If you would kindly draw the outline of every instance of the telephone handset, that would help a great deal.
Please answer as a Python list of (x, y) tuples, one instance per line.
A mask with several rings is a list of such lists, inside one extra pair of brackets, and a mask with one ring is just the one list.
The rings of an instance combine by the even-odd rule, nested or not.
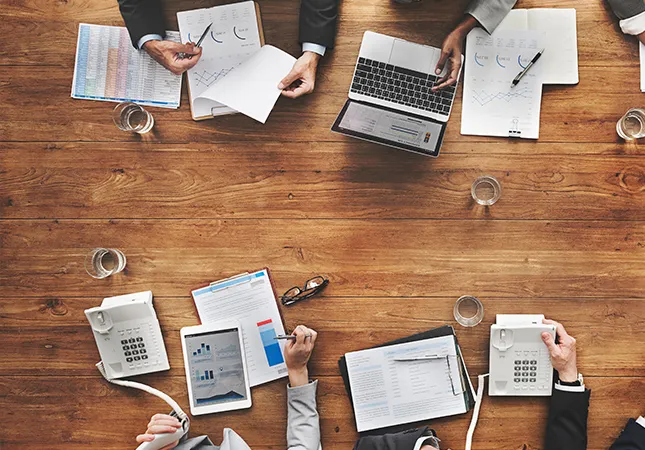
[(490, 373), (489, 388), (489, 396), (548, 396), (552, 395), (553, 371), (549, 352), (541, 337), (543, 332), (549, 332), (555, 339), (555, 326), (543, 324), (544, 315), (511, 315), (497, 314), (496, 323), (491, 326), (490, 337), (490, 352), (489, 369)]
[(113, 384), (142, 390), (160, 398), (170, 405), (183, 426), (173, 433), (156, 434), (153, 441), (142, 443), (136, 450), (158, 450), (179, 439), (188, 432), (189, 426), (188, 416), (174, 400), (164, 393), (144, 384), (125, 380), (117, 380), (121, 378), (166, 370), (170, 368), (158, 319), (152, 305), (153, 298), (151, 290), (138, 293), (119, 296), (104, 299), (100, 307), (91, 308), (85, 311), (86, 316), (91, 325), (102, 360), (96, 366), (105, 379)]
[(138, 293), (106, 298), (102, 302), (101, 306), (85, 310), (86, 316), (91, 325), (96, 343), (108, 378), (121, 378), (166, 370), (170, 368), (160, 326), (152, 304), (153, 298), (151, 290)]

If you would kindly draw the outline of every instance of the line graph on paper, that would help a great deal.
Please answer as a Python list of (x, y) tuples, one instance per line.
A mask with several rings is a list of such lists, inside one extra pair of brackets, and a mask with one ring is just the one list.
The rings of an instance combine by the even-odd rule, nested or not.
[(227, 75), (233, 68), (224, 68), (217, 72), (213, 73), (205, 69), (200, 72), (193, 73), (193, 77), (197, 86), (205, 88), (209, 87), (216, 82), (221, 78)]
[(523, 101), (527, 99), (531, 99), (533, 97), (533, 93), (527, 88), (522, 89), (502, 91), (494, 93), (490, 93), (486, 90), (472, 90), (472, 100), (481, 106), (483, 106), (496, 101), (510, 103), (515, 100)]

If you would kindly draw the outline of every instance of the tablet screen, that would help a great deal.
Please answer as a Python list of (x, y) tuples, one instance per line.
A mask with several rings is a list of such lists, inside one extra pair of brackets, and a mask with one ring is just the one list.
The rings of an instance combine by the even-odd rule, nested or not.
[(242, 354), (240, 346), (239, 328), (230, 329), (187, 335), (185, 339), (194, 406), (205, 406), (238, 401), (247, 399)]

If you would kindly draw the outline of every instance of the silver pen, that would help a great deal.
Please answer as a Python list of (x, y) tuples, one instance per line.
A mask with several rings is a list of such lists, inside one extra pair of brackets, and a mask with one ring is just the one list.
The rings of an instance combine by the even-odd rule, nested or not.
[[(294, 335), (279, 335), (274, 337), (274, 340), (296, 340), (298, 336)], [(311, 334), (307, 334), (306, 333), (305, 338), (311, 338)]]
[(438, 355), (434, 354), (436, 355), (426, 355), (406, 357), (395, 358), (394, 361), (397, 362), (405, 362), (424, 361), (431, 360), (446, 359), (448, 355)]
[[(198, 41), (195, 45), (195, 48), (199, 48), (211, 27), (212, 27), (213, 23), (210, 23), (206, 28)], [(185, 53), (181, 52), (177, 54), (177, 59), (191, 59), (193, 55), (186, 55)]]
[(524, 69), (513, 79), (511, 87), (515, 87), (520, 81), (522, 78), (528, 71), (539, 59), (545, 50), (544, 48), (538, 52)]

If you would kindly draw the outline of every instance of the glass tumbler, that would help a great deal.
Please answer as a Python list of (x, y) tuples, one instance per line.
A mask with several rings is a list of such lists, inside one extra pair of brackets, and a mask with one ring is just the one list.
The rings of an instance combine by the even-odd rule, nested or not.
[(101, 279), (120, 272), (126, 267), (126, 257), (121, 250), (104, 248), (95, 248), (88, 253), (85, 260), (85, 268), (88, 274), (94, 278)]
[(629, 141), (645, 137), (645, 108), (632, 108), (617, 122), (616, 129), (619, 136), (623, 139)]
[(457, 301), (454, 307), (453, 312), (455, 320), (461, 325), (465, 327), (473, 327), (479, 324), (483, 320), (484, 314), (484, 307), (480, 300), (472, 296), (462, 296)]
[(141, 106), (137, 104), (129, 102), (118, 103), (113, 112), (113, 120), (115, 124), (120, 130), (128, 132), (135, 132), (141, 134), (147, 133), (153, 128), (154, 122), (153, 116)]
[(490, 206), (497, 202), (500, 199), (502, 191), (501, 185), (495, 177), (488, 175), (477, 178), (472, 184), (471, 191), (472, 198), (480, 205), (486, 206)]

